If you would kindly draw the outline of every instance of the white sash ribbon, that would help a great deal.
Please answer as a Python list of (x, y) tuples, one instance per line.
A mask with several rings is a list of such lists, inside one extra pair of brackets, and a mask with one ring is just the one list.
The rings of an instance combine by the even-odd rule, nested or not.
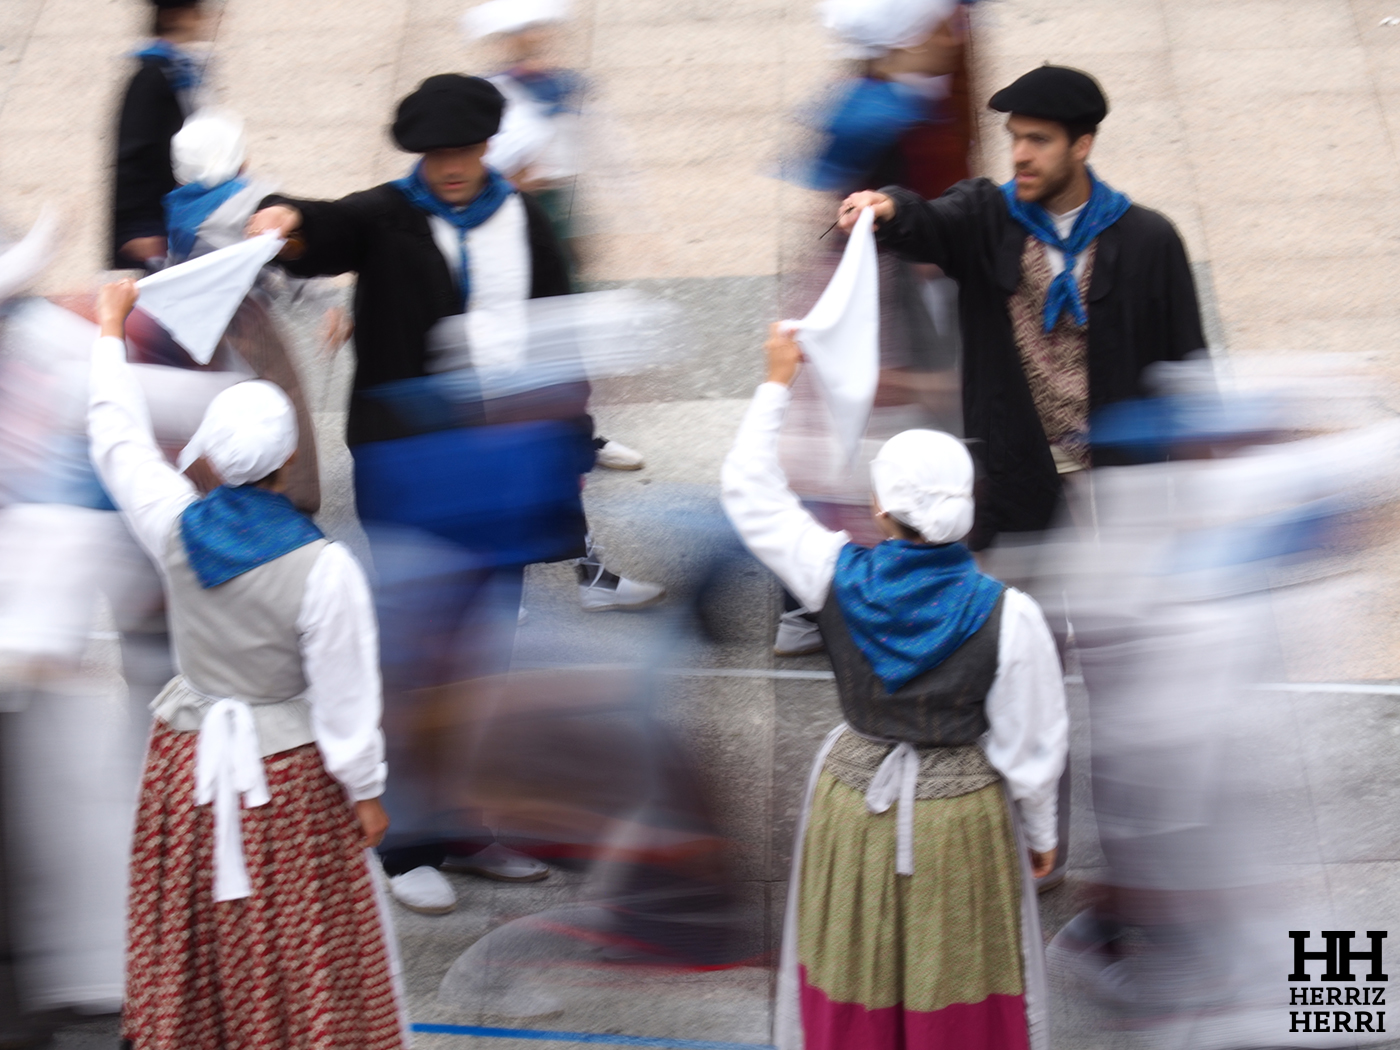
[(914, 872), (913, 827), (914, 806), (920, 759), (917, 749), (908, 742), (900, 742), (885, 758), (874, 775), (865, 795), (866, 808), (873, 814), (884, 814), (897, 800), (896, 825), (896, 875), (912, 876)]
[(196, 753), (196, 805), (213, 803), (214, 831), (214, 901), (219, 902), (247, 898), (251, 890), (243, 849), (241, 806), (252, 808), (268, 804), (270, 800), (253, 714), (249, 706), (241, 700), (225, 698), (216, 701), (206, 714), (200, 728)]

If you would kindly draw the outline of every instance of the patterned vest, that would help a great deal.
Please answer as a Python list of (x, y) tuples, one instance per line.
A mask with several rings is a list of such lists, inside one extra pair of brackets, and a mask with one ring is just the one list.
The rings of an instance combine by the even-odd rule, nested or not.
[[(1087, 328), (1078, 326), (1070, 315), (1064, 312), (1051, 332), (1045, 333), (1042, 319), (1047, 293), (1054, 276), (1044, 243), (1028, 235), (1021, 263), (1021, 281), (1008, 303), (1015, 340), (1035, 407), (1061, 473), (1089, 467), (1087, 424), (1089, 389), (1087, 354)], [(1097, 249), (1096, 240), (1084, 251), (1085, 269), (1080, 281), (1080, 292), (1086, 301)]]

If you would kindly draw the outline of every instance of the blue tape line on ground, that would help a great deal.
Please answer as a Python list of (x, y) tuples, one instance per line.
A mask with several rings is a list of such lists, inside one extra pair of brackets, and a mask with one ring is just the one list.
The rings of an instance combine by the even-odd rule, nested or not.
[(411, 1026), (415, 1033), (473, 1036), (489, 1038), (510, 1038), (526, 1040), (568, 1042), (656, 1048), (662, 1050), (774, 1050), (772, 1045), (692, 1040), (577, 1032), (518, 1029), (426, 1023), (416, 1023)]

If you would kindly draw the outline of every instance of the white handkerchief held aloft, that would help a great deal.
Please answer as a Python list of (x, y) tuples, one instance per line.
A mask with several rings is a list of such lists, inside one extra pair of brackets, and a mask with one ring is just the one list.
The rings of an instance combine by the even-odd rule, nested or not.
[(802, 321), (787, 321), (815, 374), (817, 383), (832, 415), (837, 439), (849, 462), (857, 455), (873, 404), (879, 374), (879, 314), (878, 263), (873, 231), (874, 209), (866, 208), (858, 218), (836, 271), (815, 306)]
[(278, 253), (285, 241), (275, 233), (269, 232), (158, 272), (137, 282), (141, 293), (137, 305), (166, 329), (172, 337), (200, 364), (208, 364), (233, 315), (251, 288), (261, 268)]

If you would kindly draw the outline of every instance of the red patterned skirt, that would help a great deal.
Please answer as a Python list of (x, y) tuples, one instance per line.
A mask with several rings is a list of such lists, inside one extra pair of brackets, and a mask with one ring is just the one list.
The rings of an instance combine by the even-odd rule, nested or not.
[(243, 811), (242, 835), (252, 894), (247, 899), (215, 903), (212, 894), (213, 807), (194, 805), (195, 733), (178, 733), (156, 722), (147, 754), (132, 855), (124, 1035), (137, 1050), (397, 1050), (403, 1045), (398, 1008), (371, 875), (360, 842), (360, 829), (342, 787), (327, 773), (314, 743), (265, 758), (270, 804)]

